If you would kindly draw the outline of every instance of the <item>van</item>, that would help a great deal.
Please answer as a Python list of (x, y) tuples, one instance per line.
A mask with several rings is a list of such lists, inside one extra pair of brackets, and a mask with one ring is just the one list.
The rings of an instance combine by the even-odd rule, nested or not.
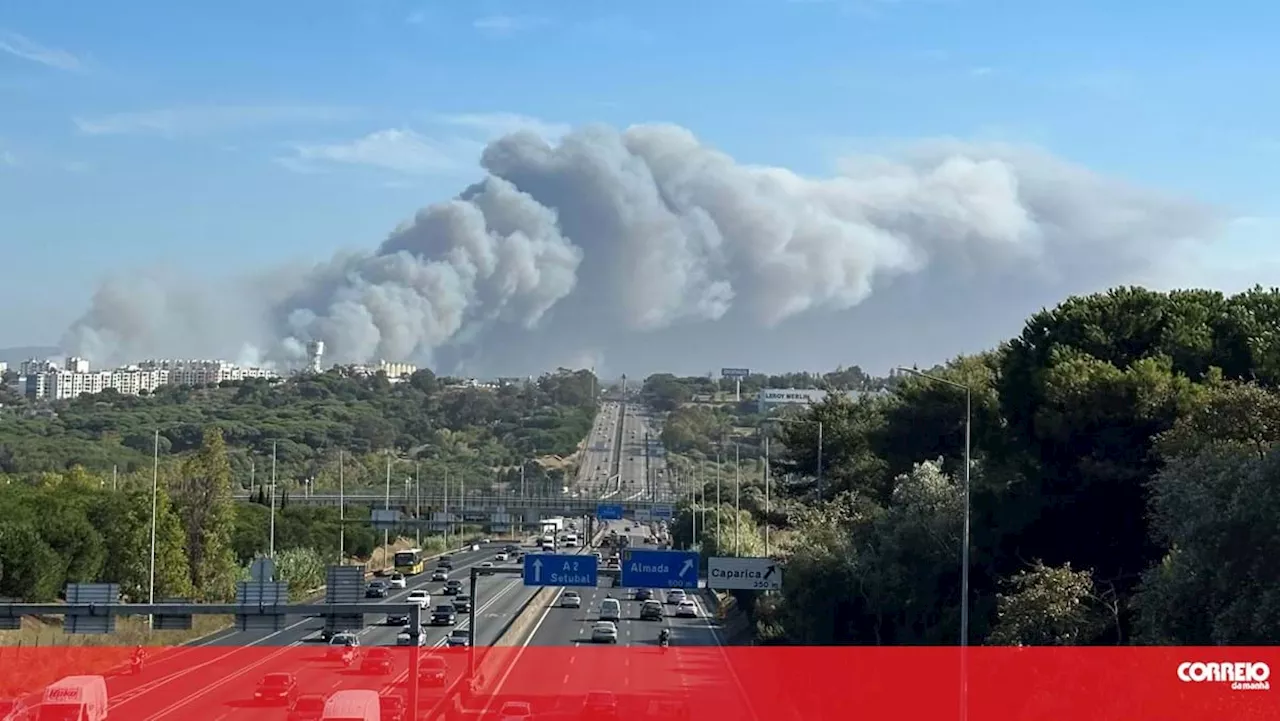
[(107, 719), (108, 707), (107, 690), (104, 677), (100, 675), (83, 675), (66, 677), (48, 686), (45, 691), (39, 714), (39, 721), (103, 721)]
[(326, 702), (321, 721), (381, 721), (381, 707), (378, 692), (370, 689), (339, 690), (331, 695)]
[(601, 603), (600, 620), (605, 621), (620, 621), (621, 608), (618, 599), (606, 598)]

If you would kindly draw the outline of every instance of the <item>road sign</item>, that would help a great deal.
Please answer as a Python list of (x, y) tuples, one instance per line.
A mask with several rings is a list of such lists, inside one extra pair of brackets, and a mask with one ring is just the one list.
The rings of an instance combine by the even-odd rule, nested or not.
[(647, 522), (651, 520), (651, 510), (641, 508), (634, 511), (635, 520), (639, 522)]
[(713, 557), (708, 560), (707, 587), (715, 589), (760, 590), (779, 590), (782, 584), (782, 567), (775, 559), (762, 558)]
[(622, 552), (621, 575), (621, 586), (636, 588), (696, 588), (698, 583), (699, 554), (695, 551), (655, 550), (641, 549), (627, 549)]
[[(119, 604), (119, 585), (115, 584), (72, 583), (66, 586), (66, 598), (68, 604), (93, 604), (106, 607)], [(68, 616), (65, 621), (67, 632), (75, 634), (102, 634), (115, 632), (115, 615), (103, 615), (84, 616), (74, 615)]]
[(252, 581), (270, 582), (274, 580), (275, 567), (274, 562), (270, 557), (263, 556), (256, 559), (252, 562), (250, 569), (250, 577)]
[(603, 520), (621, 520), (623, 517), (623, 506), (619, 504), (600, 504), (597, 509), (597, 517)]
[(669, 505), (656, 505), (651, 510), (651, 514), (654, 519), (663, 520), (671, 520), (673, 517), (674, 508)]
[(549, 586), (596, 587), (598, 583), (598, 569), (597, 560), (594, 556), (571, 554), (529, 554), (524, 557), (523, 578), (525, 586)]
[(749, 369), (743, 368), (721, 368), (721, 376), (727, 378), (744, 378), (750, 375)]
[(267, 630), (277, 631), (284, 627), (285, 616), (281, 614), (261, 614), (256, 612), (259, 606), (275, 606), (289, 603), (288, 582), (250, 582), (238, 582), (236, 603), (247, 607), (248, 613), (237, 614), (236, 619), (237, 629), (241, 631)]
[[(152, 616), (152, 628), (156, 630), (191, 630), (193, 626), (193, 618), (192, 614), (178, 615), (167, 615), (157, 614)], [(191, 603), (190, 599), (172, 598), (160, 600), (161, 604), (185, 605)]]
[(396, 509), (374, 509), (371, 513), (371, 521), (375, 529), (381, 530), (390, 529), (403, 524), (402, 514), (400, 510)]

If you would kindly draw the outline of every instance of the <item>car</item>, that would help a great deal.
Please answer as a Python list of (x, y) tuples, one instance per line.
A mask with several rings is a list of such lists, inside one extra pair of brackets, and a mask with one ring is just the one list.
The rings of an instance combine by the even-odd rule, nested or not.
[(601, 601), (599, 616), (600, 620), (605, 621), (619, 621), (621, 618), (621, 604), (617, 599), (611, 598), (607, 598)]
[(456, 595), (453, 600), (453, 605), (456, 610), (461, 613), (471, 612), (472, 600), (469, 595)]
[(444, 595), (457, 595), (461, 593), (462, 587), (462, 582), (456, 579), (453, 579), (446, 582), (443, 591)]
[(402, 626), (406, 625), (410, 622), (410, 618), (409, 614), (397, 613), (393, 613), (386, 616), (386, 625), (393, 626)]
[(436, 655), (427, 655), (419, 658), (419, 686), (445, 686), (447, 679), (447, 667), (444, 659)]
[(289, 708), (287, 716), (288, 721), (318, 721), (322, 718), (327, 699), (326, 695), (316, 694), (306, 694), (297, 697)]
[(650, 600), (643, 602), (639, 614), (640, 620), (650, 620), (661, 621), (664, 617), (663, 605), (658, 600)]
[(599, 621), (592, 627), (591, 636), (591, 641), (597, 643), (611, 643), (616, 644), (618, 641), (618, 630), (616, 624), (611, 621)]
[(432, 625), (455, 625), (457, 610), (453, 604), (437, 605), (432, 613), (430, 621)]
[(572, 591), (565, 591), (561, 596), (561, 601), (560, 605), (565, 608), (581, 608), (581, 597), (579, 593)]
[(607, 569), (612, 570), (616, 570), (620, 569), (620, 563), (618, 557), (613, 557), (608, 560), (607, 565)]
[(379, 697), (379, 718), (383, 721), (403, 721), (405, 716), (407, 705), (403, 697), (396, 695), (383, 695)]
[(355, 634), (348, 631), (344, 631), (334, 635), (330, 640), (326, 654), (326, 658), (330, 660), (343, 658), (347, 654), (360, 645), (359, 637)]
[(617, 699), (613, 693), (606, 691), (593, 691), (588, 693), (584, 705), (584, 710), (587, 716), (599, 718), (607, 718), (616, 715), (618, 708)]
[(492, 543), (491, 539), (485, 538), (486, 539), (482, 539), (481, 543), (484, 544), (488, 544)]
[(532, 721), (533, 717), (532, 708), (530, 704), (526, 702), (514, 701), (506, 701), (499, 711), (498, 718), (502, 721)]
[(447, 640), (447, 645), (451, 647), (459, 647), (470, 646), (471, 639), (469, 631), (465, 629), (454, 629), (450, 634)]
[(494, 565), (491, 561), (486, 561), (479, 564), (479, 570), (480, 574), (484, 575), (488, 575), (487, 572), (493, 569)]
[(391, 577), (389, 583), (389, 587), (395, 589), (405, 589), (407, 585), (406, 577), (400, 573), (394, 573)]
[(653, 596), (652, 591), (646, 588), (640, 588), (635, 591), (634, 599), (641, 602), (650, 600)]
[(666, 599), (666, 604), (678, 604), (686, 598), (685, 592), (681, 589), (672, 589), (667, 592)]
[(500, 552), (495, 555), (495, 561), (500, 562), (504, 562), (508, 561), (508, 553), (504, 551), (505, 552)]
[(254, 701), (264, 703), (282, 703), (288, 705), (297, 697), (297, 681), (293, 674), (287, 673), (273, 672), (265, 675), (261, 678), (254, 692)]
[(389, 593), (389, 588), (386, 582), (380, 580), (376, 580), (368, 584), (365, 595), (366, 598), (386, 598)]
[(443, 582), (448, 580), (448, 570), (442, 568), (438, 568), (432, 573), (431, 580), (434, 582)]
[(686, 618), (694, 618), (698, 617), (698, 610), (696, 604), (690, 599), (686, 599), (679, 602), (676, 611), (676, 616)]
[(424, 610), (430, 607), (430, 594), (425, 590), (418, 589), (411, 591), (406, 599), (407, 602), (412, 603), (417, 603)]
[(372, 674), (389, 674), (393, 669), (393, 663), (389, 650), (384, 647), (376, 647), (370, 649), (362, 660), (360, 667), (361, 673)]
[(437, 560), (438, 567), (447, 570), (453, 570), (453, 563), (452, 556), (446, 555)]
[(421, 631), (406, 627), (396, 636), (396, 646), (421, 646), (426, 644), (425, 635)]

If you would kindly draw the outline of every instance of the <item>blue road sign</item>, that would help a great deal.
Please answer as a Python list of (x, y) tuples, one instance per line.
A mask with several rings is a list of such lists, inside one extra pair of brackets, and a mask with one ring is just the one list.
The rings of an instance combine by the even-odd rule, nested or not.
[(597, 559), (590, 555), (562, 554), (528, 554), (524, 557), (523, 572), (524, 586), (550, 586), (597, 587), (598, 575)]
[(695, 551), (629, 549), (622, 551), (621, 574), (621, 586), (633, 588), (697, 588), (698, 582), (699, 554)]
[(652, 508), (651, 513), (651, 517), (655, 519), (665, 520), (669, 520), (673, 518), (673, 508), (669, 505), (657, 505)]
[(619, 504), (599, 504), (597, 511), (597, 517), (602, 520), (621, 520), (623, 517), (623, 506)]

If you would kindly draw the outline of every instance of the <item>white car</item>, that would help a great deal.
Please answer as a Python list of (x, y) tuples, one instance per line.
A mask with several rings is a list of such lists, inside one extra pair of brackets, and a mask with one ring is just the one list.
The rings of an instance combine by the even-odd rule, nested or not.
[(610, 621), (599, 621), (593, 626), (591, 636), (592, 642), (603, 643), (612, 643), (616, 644), (618, 641), (618, 632), (616, 624)]
[(504, 562), (508, 561), (508, 554), (505, 552), (500, 552), (495, 556), (495, 560), (499, 562)]
[(679, 604), (686, 599), (686, 593), (681, 589), (672, 589), (667, 592), (666, 601), (667, 604)]
[[(399, 633), (396, 638), (396, 646), (414, 646), (415, 636), (407, 626), (406, 628)], [(420, 646), (425, 645), (426, 634), (420, 632), (416, 634), (416, 645)]]
[(581, 597), (577, 592), (567, 591), (561, 595), (561, 606), (565, 608), (581, 608)]
[(431, 601), (429, 593), (425, 590), (418, 589), (410, 592), (406, 600), (408, 603), (416, 603), (424, 610), (430, 607), (430, 603)]
[(494, 566), (493, 562), (488, 561), (480, 563), (479, 568), (481, 574), (487, 574)]
[(692, 618), (698, 617), (698, 612), (696, 604), (692, 600), (686, 599), (679, 602), (675, 614), (677, 617)]
[(531, 705), (525, 702), (507, 701), (501, 708), (499, 714), (500, 721), (531, 721), (533, 717)]
[(406, 577), (402, 574), (397, 573), (391, 576), (389, 584), (392, 589), (405, 589), (407, 584)]
[(431, 580), (434, 582), (443, 582), (448, 580), (448, 574), (446, 570), (442, 569), (436, 569), (431, 576)]

